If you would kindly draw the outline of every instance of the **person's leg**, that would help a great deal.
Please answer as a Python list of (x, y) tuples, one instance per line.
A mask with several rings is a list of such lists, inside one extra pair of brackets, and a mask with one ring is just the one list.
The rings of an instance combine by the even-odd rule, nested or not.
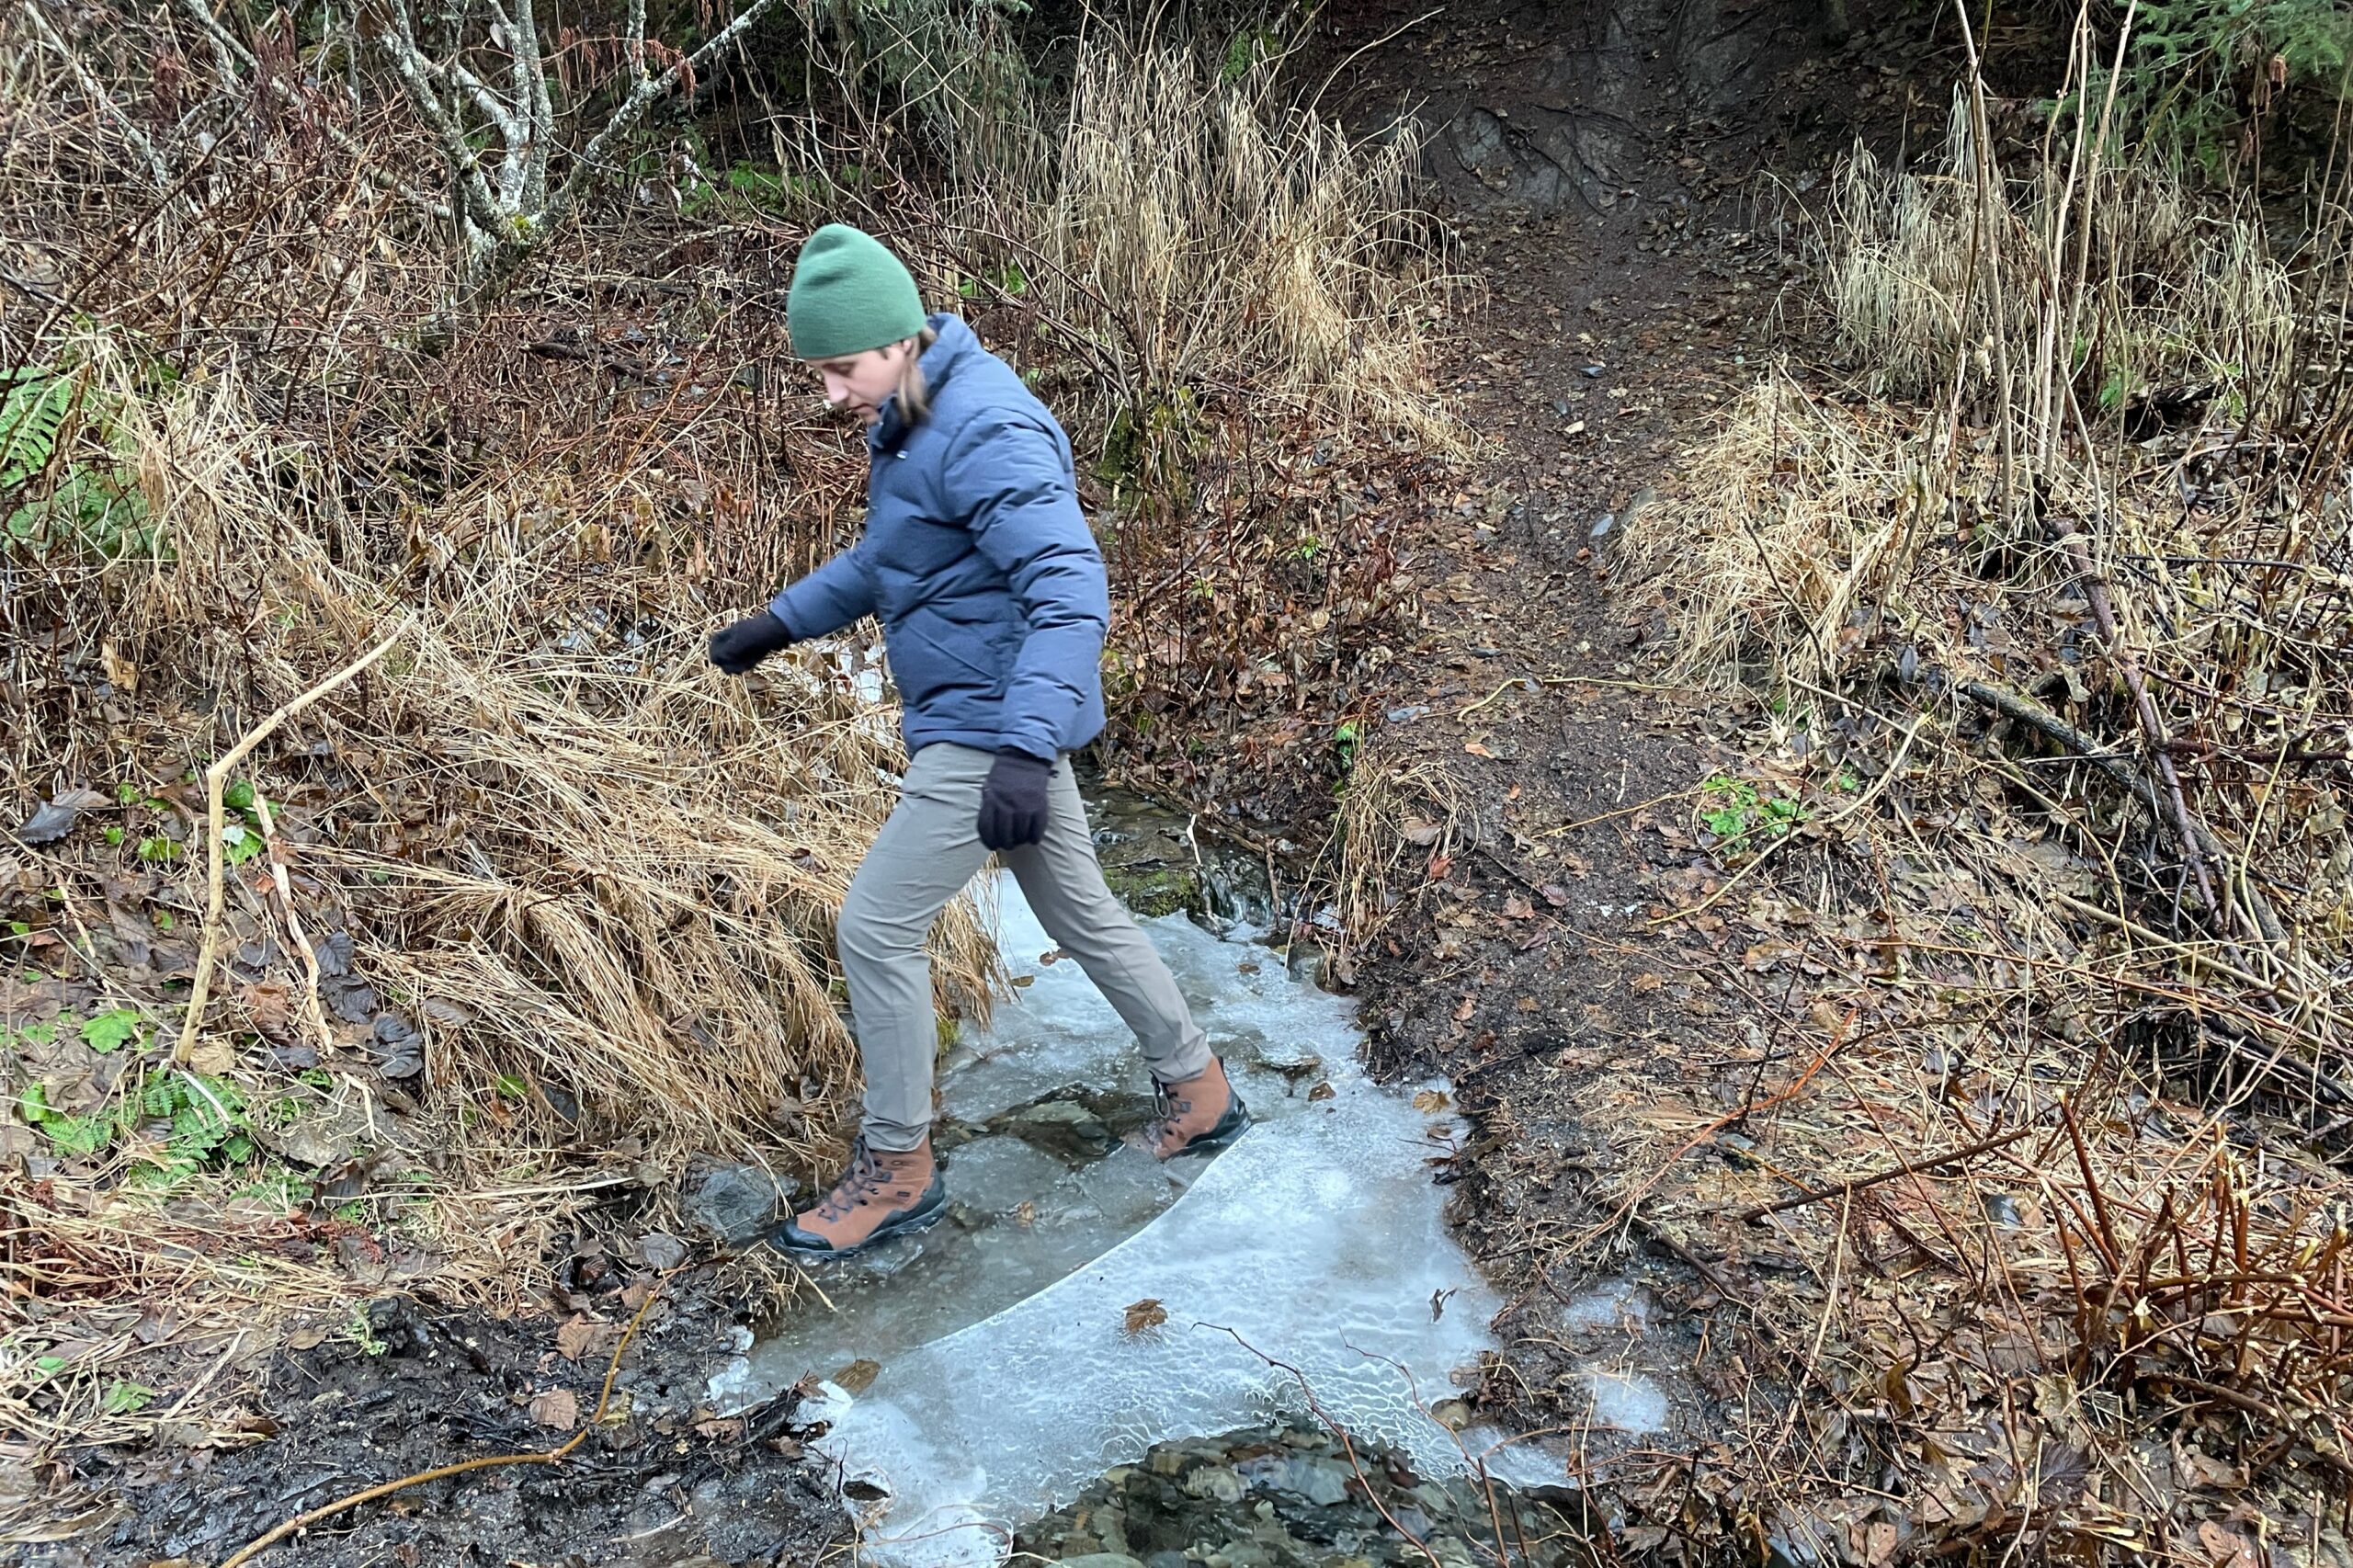
[(1138, 1037), (1153, 1076), (1164, 1092), (1163, 1121), (1148, 1135), (1160, 1155), (1227, 1142), (1247, 1126), (1247, 1113), (1227, 1086), (1222, 1071), (1169, 971), (1104, 878), (1070, 763), (1062, 760), (1050, 785), (1048, 826), (1041, 842), (1003, 855), (1040, 923), (1062, 949), (1071, 954)]
[(855, 874), (837, 921), (836, 937), (867, 1082), (864, 1125), (847, 1170), (831, 1190), (777, 1229), (774, 1244), (792, 1254), (819, 1256), (852, 1253), (890, 1233), (930, 1222), (944, 1206), (944, 1189), (929, 1148), (933, 1072), (938, 1037), (926, 941), (940, 911), (986, 859), (975, 828), (980, 786), (989, 761), (985, 754), (937, 745), (916, 753), (903, 786), (900, 801)]
[(975, 828), (980, 789), (989, 760), (986, 755), (965, 748), (935, 744), (916, 753), (904, 783), (901, 799), (854, 876), (837, 920), (836, 941), (866, 1077), (864, 1137), (878, 1151), (913, 1150), (927, 1136), (932, 1116), (932, 1081), (939, 1037), (926, 945), (931, 928), (947, 903), (968, 883), (987, 859)]

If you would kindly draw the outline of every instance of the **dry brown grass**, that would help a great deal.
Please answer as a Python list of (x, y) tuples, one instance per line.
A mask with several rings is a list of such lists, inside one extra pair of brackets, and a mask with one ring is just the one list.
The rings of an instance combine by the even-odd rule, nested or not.
[(1394, 759), (1378, 738), (1356, 757), (1340, 797), (1333, 835), (1324, 854), (1328, 862), (1311, 870), (1310, 886), (1329, 889), (1336, 937), (1344, 948), (1368, 940), (1424, 891), (1443, 880), (1448, 864), (1472, 847), (1477, 822), (1462, 781), (1442, 764), (1427, 758)]
[(1428, 364), (1434, 324), (1458, 303), (1466, 284), (1449, 272), (1435, 243), (1436, 226), (1418, 203), (1419, 133), (1408, 124), (1380, 142), (1353, 142), (1334, 122), (1288, 104), (1267, 67), (1230, 78), (1191, 50), (1105, 36), (1081, 44), (1065, 115), (1044, 143), (1051, 156), (998, 170), (993, 191), (961, 213), (980, 249), (1007, 257), (1024, 273), (1024, 289), (1090, 362), (1107, 415), (1186, 425), (1202, 402), (1219, 396), (1270, 405), (1276, 419), (1311, 419), (1326, 431), (1391, 433), (1445, 447), (1463, 439), (1459, 425), (1431, 393)]
[(1770, 687), (1784, 679), (1819, 684), (1842, 677), (1859, 642), (1855, 617), (1881, 603), (1905, 578), (1933, 527), (1933, 477), (1923, 470), (1925, 457), (1884, 409), (1819, 399), (1777, 370), (1729, 410), (1720, 435), (1699, 450), (1663, 495), (1665, 508), (1628, 541), (1637, 566), (1677, 604), (1679, 636), (1670, 669), (1676, 678), (1704, 685)]
[[(235, 379), (225, 375), (160, 402), (125, 398), (123, 430), (148, 485), (170, 558), (144, 567), (111, 631), (119, 657), (187, 692), (236, 688), (239, 710), (263, 712), (410, 616), (415, 629), (347, 699), (332, 699), (303, 725), (311, 749), (340, 759), (355, 795), (315, 815), (298, 863), (321, 881), (385, 890), (362, 947), (363, 965), (427, 1032), (428, 1082), (456, 1104), (486, 1095), (502, 1076), (563, 1091), (585, 1109), (592, 1136), (633, 1132), (668, 1153), (824, 1137), (853, 1075), (854, 1051), (829, 994), (831, 922), (850, 874), (889, 805), (900, 754), (892, 717), (813, 649), (754, 684), (731, 681), (708, 667), (700, 642), (716, 618), (676, 579), (652, 573), (629, 583), (638, 614), (662, 629), (639, 642), (597, 631), (591, 610), (612, 592), (582, 593), (586, 542), (561, 490), (490, 487), (432, 519), (436, 529), (462, 538), (401, 597), (340, 567), (302, 515), (257, 481), (259, 434)], [(968, 905), (943, 921), (937, 948), (947, 1008), (984, 1013), (991, 950)], [(219, 630), (238, 620), (267, 631), (229, 647)], [(418, 830), (447, 841), (448, 853), (418, 853)]]
[(2223, 385), (2260, 405), (2278, 395), (2297, 355), (2297, 301), (2288, 273), (2264, 239), (2259, 212), (2218, 210), (2174, 177), (2136, 164), (2071, 168), (2064, 156), (2041, 162), (2035, 176), (2018, 179), (1981, 143), (1968, 93), (1957, 93), (1942, 153), (1926, 170), (1894, 173), (1859, 147), (1842, 163), (1821, 232), (1824, 291), (1838, 344), (1871, 392), (1939, 403), (1960, 392), (1971, 404), (2025, 403), (2055, 372), (2109, 407), (2154, 388)]
[[(2021, 177), (1989, 147), (1983, 89), (1964, 91), (1941, 164), (1900, 176), (1859, 153), (1843, 172), (1819, 232), (1824, 315), (1847, 380), (1777, 369), (1688, 460), (1631, 546), (1679, 623), (1677, 674), (1772, 699), (1768, 762), (1816, 816), (1764, 876), (1675, 913), (1745, 958), (1717, 979), (1782, 1018), (1772, 1045), (1723, 1065), (1751, 1074), (1753, 1161), (1698, 1159), (1689, 1131), (1719, 1108), (1674, 1096), (1621, 1120), (1608, 1217), (1677, 1237), (1738, 1279), (1794, 1255), (1806, 1269), (1787, 1290), (1758, 1290), (1744, 1357), (1774, 1414), (1746, 1426), (1719, 1497), (1756, 1528), (1862, 1562), (1883, 1529), (1933, 1553), (2212, 1562), (2252, 1537), (2324, 1540), (2353, 1470), (2353, 1379), (2344, 1265), (2353, 1031), (2340, 1004), (2353, 898), (2353, 646), (2341, 248), (2284, 267), (2251, 211), (2136, 166), (2110, 167), (2063, 121)], [(1786, 974), (1811, 1006), (1802, 1020), (1775, 1006)]]

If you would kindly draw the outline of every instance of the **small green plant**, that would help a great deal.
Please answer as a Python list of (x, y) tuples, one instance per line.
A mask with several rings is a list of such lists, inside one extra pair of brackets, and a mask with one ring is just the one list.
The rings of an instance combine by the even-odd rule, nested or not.
[(81, 1025), (80, 1034), (83, 1041), (90, 1050), (101, 1053), (111, 1052), (133, 1039), (142, 1037), (139, 1014), (132, 1008), (116, 1008), (97, 1016)]
[(165, 835), (157, 834), (142, 836), (137, 849), (138, 858), (144, 864), (167, 864), (179, 860), (186, 853), (185, 846)]
[(109, 1382), (102, 1397), (102, 1406), (105, 1414), (111, 1415), (133, 1415), (143, 1409), (156, 1398), (156, 1390), (123, 1379), (116, 1379)]
[[(155, 551), (159, 540), (134, 469), (119, 455), (113, 458), (70, 460), (46, 494), (13, 506), (1, 524), (9, 539), (43, 555), (63, 547), (92, 550), (109, 559)], [(106, 408), (84, 395), (75, 377), (48, 366), (33, 366), (0, 373), (0, 501), (25, 495), (63, 459), (70, 421), (78, 411), (109, 449), (116, 445)]]
[(49, 1102), (45, 1085), (36, 1081), (19, 1093), (16, 1108), (20, 1118), (45, 1136), (60, 1158), (88, 1158), (104, 1151), (123, 1130), (120, 1114), (77, 1116), (54, 1108)]
[(968, 276), (959, 284), (960, 296), (967, 300), (978, 299), (984, 286), (992, 286), (1010, 297), (1018, 298), (1027, 293), (1029, 282), (1025, 272), (1017, 264), (1008, 261), (976, 277)]
[(391, 1348), (389, 1345), (377, 1337), (362, 1304), (355, 1301), (351, 1310), (351, 1327), (354, 1342), (362, 1354), (373, 1358), (380, 1358), (388, 1354)]
[(1241, 82), (1262, 62), (1278, 58), (1282, 53), (1281, 41), (1273, 30), (1264, 26), (1254, 26), (1242, 29), (1232, 40), (1220, 66), (1220, 82), (1228, 87)]
[(1751, 841), (1769, 842), (1787, 835), (1812, 816), (1808, 808), (1796, 798), (1762, 794), (1752, 781), (1719, 775), (1704, 783), (1699, 821), (1730, 850), (1754, 846)]

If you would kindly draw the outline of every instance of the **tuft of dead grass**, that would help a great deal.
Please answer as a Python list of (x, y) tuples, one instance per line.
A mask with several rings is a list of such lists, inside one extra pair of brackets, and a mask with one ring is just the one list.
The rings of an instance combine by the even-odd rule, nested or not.
[(1104, 417), (1184, 424), (1211, 396), (1247, 399), (1344, 432), (1359, 426), (1443, 447), (1461, 443), (1461, 428), (1429, 391), (1432, 330), (1466, 288), (1442, 263), (1436, 225), (1418, 202), (1419, 131), (1403, 122), (1383, 141), (1353, 141), (1335, 123), (1287, 102), (1270, 64), (1236, 75), (1188, 50), (1111, 35), (1081, 42), (1065, 111), (1039, 158), (1001, 169), (995, 191), (961, 215), (977, 242), (1019, 267), (1021, 291), (1078, 344), (1115, 403)]
[(2216, 210), (2168, 173), (2137, 163), (2084, 165), (2047, 157), (2030, 176), (2015, 178), (1982, 140), (1968, 91), (1957, 91), (1942, 151), (1924, 170), (1893, 171), (1860, 146), (1841, 163), (1820, 231), (1824, 294), (1836, 338), (1865, 387), (1878, 394), (1940, 402), (1957, 394), (1981, 408), (2027, 400), (2035, 381), (2057, 376), (2075, 383), (2086, 400), (2110, 413), (2155, 388), (2226, 385), (2259, 403), (2276, 393), (2295, 365), (2298, 317), (2294, 287), (2264, 238), (2259, 213)]
[(1676, 679), (1713, 686), (1833, 681), (1842, 676), (1858, 643), (1854, 619), (1880, 605), (1906, 576), (1935, 525), (1934, 476), (1886, 409), (1817, 399), (1779, 369), (1730, 408), (1719, 435), (1698, 451), (1628, 545), (1637, 567), (1676, 604), (1680, 634), (1670, 668)]
[(1329, 889), (1335, 933), (1345, 948), (1368, 940), (1426, 889), (1443, 880), (1448, 863), (1471, 847), (1476, 835), (1476, 816), (1462, 781), (1442, 764), (1426, 757), (1394, 758), (1378, 738), (1356, 757), (1341, 797), (1328, 849), (1329, 871), (1320, 865), (1310, 872), (1310, 885)]

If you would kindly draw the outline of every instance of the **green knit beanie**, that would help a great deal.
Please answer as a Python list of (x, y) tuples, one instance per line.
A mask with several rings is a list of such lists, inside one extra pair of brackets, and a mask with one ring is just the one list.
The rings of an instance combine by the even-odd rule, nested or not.
[(915, 285), (905, 267), (874, 238), (848, 225), (828, 224), (811, 235), (800, 252), (787, 298), (788, 325), (795, 356), (804, 360), (828, 359), (861, 353), (919, 335), (927, 324)]

